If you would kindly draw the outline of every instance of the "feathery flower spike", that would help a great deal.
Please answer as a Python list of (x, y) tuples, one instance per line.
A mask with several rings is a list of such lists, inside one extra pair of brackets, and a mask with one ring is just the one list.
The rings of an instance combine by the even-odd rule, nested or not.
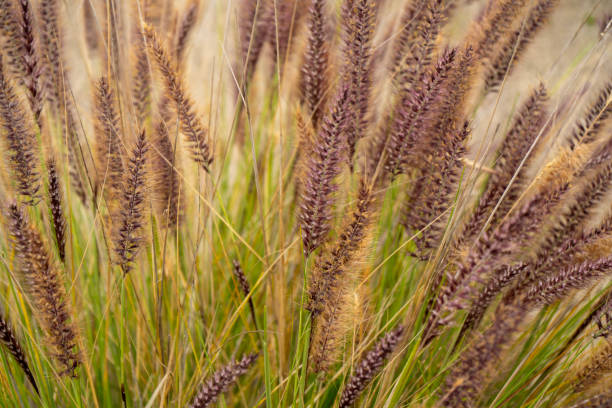
[(127, 171), (127, 178), (123, 192), (123, 202), (121, 207), (120, 226), (118, 231), (115, 251), (117, 255), (117, 260), (124, 274), (129, 273), (132, 268), (132, 264), (137, 254), (141, 244), (142, 239), (141, 235), (142, 225), (144, 221), (144, 197), (146, 166), (148, 146), (144, 131), (141, 131), (131, 155)]
[(244, 356), (239, 362), (233, 361), (214, 373), (213, 377), (206, 381), (192, 402), (189, 408), (204, 408), (209, 406), (215, 402), (219, 396), (230, 388), (237, 380), (240, 376), (244, 375), (253, 364), (259, 355), (255, 353)]
[(180, 126), (180, 130), (188, 139), (190, 145), (192, 157), (206, 172), (210, 172), (210, 166), (213, 160), (213, 156), (207, 138), (207, 131), (200, 118), (195, 111), (194, 105), (193, 101), (186, 91), (185, 87), (168, 55), (168, 53), (152, 27), (146, 26), (145, 33), (148, 47), (153, 56), (165, 82), (165, 88), (169, 97), (174, 103)]
[(387, 359), (393, 352), (401, 340), (404, 330), (404, 326), (399, 326), (389, 332), (377, 342), (373, 348), (364, 356), (357, 366), (346, 384), (341, 396), (339, 406), (341, 408), (347, 408), (353, 405), (356, 400), (366, 387), (378, 373)]
[(325, 0), (312, 0), (310, 8), (308, 25), (309, 31), (308, 41), (306, 47), (303, 64), (301, 70), (301, 96), (308, 109), (314, 129), (316, 129), (322, 115), (323, 109), (325, 106), (325, 95), (327, 91), (327, 81), (328, 59), (329, 58), (327, 25), (325, 5)]
[(331, 228), (332, 208), (334, 200), (333, 195), (336, 189), (335, 179), (341, 173), (342, 156), (345, 149), (346, 137), (344, 132), (348, 105), (348, 89), (341, 89), (330, 110), (324, 118), (314, 144), (312, 153), (305, 164), (306, 170), (300, 183), (301, 189), (299, 220), (302, 231), (302, 238), (304, 245), (304, 252), (307, 256), (322, 244)]
[(65, 260), (66, 228), (66, 222), (64, 214), (63, 205), (62, 190), (55, 163), (52, 159), (47, 163), (49, 187), (50, 205), (55, 235), (60, 259), (63, 263)]
[(71, 322), (72, 318), (65, 289), (63, 285), (60, 273), (54, 265), (40, 234), (30, 222), (20, 207), (16, 203), (9, 204), (7, 215), (9, 230), (17, 258), (19, 276), (30, 298), (39, 322), (45, 332), (50, 351), (61, 367), (60, 375), (76, 376), (75, 371), (81, 361), (81, 356), (78, 348), (77, 331)]
[(12, 84), (8, 78), (0, 55), (0, 125), (4, 130), (4, 144), (18, 192), (24, 197), (26, 203), (31, 204), (37, 203), (39, 198), (40, 181), (37, 162), (37, 155), (35, 151), (37, 142), (33, 124), (28, 122), (28, 118)]
[(6, 348), (21, 368), (29, 381), (37, 393), (39, 392), (36, 382), (30, 368), (25, 354), (14, 333), (14, 331), (9, 322), (0, 313), (0, 341)]

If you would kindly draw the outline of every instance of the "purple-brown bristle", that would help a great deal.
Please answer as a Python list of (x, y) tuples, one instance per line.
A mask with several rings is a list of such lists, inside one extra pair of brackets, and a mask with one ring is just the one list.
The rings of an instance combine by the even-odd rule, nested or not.
[(306, 161), (304, 174), (300, 181), (301, 189), (299, 218), (304, 246), (304, 252), (307, 256), (322, 244), (331, 228), (332, 208), (334, 201), (334, 194), (337, 188), (335, 180), (341, 172), (342, 160), (346, 144), (345, 125), (347, 120), (348, 102), (348, 89), (341, 89), (337, 97), (323, 121), (315, 139), (310, 157)]
[(252, 296), (249, 296), (251, 292), (251, 288), (248, 280), (238, 260), (233, 260), (233, 274), (237, 281), (240, 288), (242, 292), (245, 297), (249, 297), (248, 302), (252, 320), (254, 325), (257, 331), (257, 323), (255, 309), (253, 300)]
[(217, 400), (221, 394), (228, 390), (242, 375), (246, 374), (249, 368), (253, 365), (259, 355), (256, 353), (244, 356), (241, 360), (237, 361), (232, 360), (231, 362), (214, 373), (212, 377), (206, 381), (189, 406), (191, 408), (204, 408), (209, 406)]
[(116, 238), (115, 250), (117, 257), (117, 261), (125, 275), (132, 270), (134, 260), (139, 251), (142, 241), (142, 231), (144, 219), (144, 199), (146, 176), (146, 168), (148, 144), (144, 131), (141, 131), (130, 156), (127, 171), (127, 178), (124, 184), (120, 220), (119, 227)]
[(191, 0), (181, 18), (175, 35), (174, 54), (176, 57), (177, 62), (181, 62), (184, 58), (190, 36), (197, 21), (199, 10), (199, 0)]
[(612, 112), (612, 83), (608, 82), (600, 91), (596, 99), (589, 106), (584, 115), (576, 124), (570, 140), (570, 146), (573, 150), (579, 143), (586, 144), (591, 143), (597, 140), (601, 129), (603, 128), (606, 121)]
[(308, 25), (309, 29), (308, 42), (306, 48), (303, 64), (301, 71), (301, 95), (310, 115), (313, 126), (316, 129), (322, 115), (325, 104), (325, 97), (327, 90), (328, 61), (329, 55), (328, 44), (328, 34), (327, 19), (325, 5), (325, 0), (312, 0), (310, 8)]
[(567, 185), (563, 185), (558, 188), (544, 189), (533, 196), (512, 213), (510, 217), (489, 234), (483, 234), (470, 250), (465, 260), (459, 263), (456, 270), (447, 274), (445, 285), (440, 289), (433, 307), (426, 331), (426, 343), (437, 334), (437, 330), (454, 311), (466, 308), (478, 298), (479, 289), (505, 260), (518, 250), (522, 248), (539, 228), (543, 220), (549, 215), (552, 208), (556, 205), (567, 190)]
[(181, 184), (178, 176), (176, 155), (167, 127), (163, 121), (159, 121), (155, 127), (155, 135), (152, 142), (154, 148), (152, 154), (152, 164), (153, 176), (155, 181), (153, 190), (155, 194), (159, 212), (164, 220), (164, 226), (170, 228), (174, 228), (179, 225), (181, 217)]
[(22, 82), (25, 88), (28, 101), (35, 120), (40, 130), (42, 130), (42, 122), (40, 117), (44, 102), (42, 81), (41, 77), (42, 69), (39, 58), (38, 45), (34, 32), (34, 17), (30, 2), (27, 0), (19, 0), (19, 7), (21, 18), (20, 22), (22, 47), (23, 54), (21, 56), (24, 70), (20, 76)]
[(62, 262), (65, 262), (66, 230), (66, 222), (63, 207), (63, 195), (62, 188), (60, 184), (59, 175), (54, 161), (50, 160), (47, 164), (48, 173), (50, 208), (52, 216), (54, 231), (59, 255)]
[(594, 261), (588, 260), (580, 264), (568, 267), (552, 273), (548, 276), (538, 281), (526, 289), (525, 303), (544, 304), (551, 304), (567, 295), (570, 290), (584, 288), (595, 280), (610, 274), (612, 271), (612, 257), (610, 256)]
[(550, 14), (559, 2), (558, 0), (539, 0), (536, 5), (532, 8), (523, 24), (517, 29), (507, 36), (494, 57), (488, 65), (485, 80), (485, 91), (493, 91), (497, 89), (504, 79), (511, 71), (525, 51), (531, 41), (538, 33), (547, 21)]
[[(447, 7), (442, 0), (434, 0), (425, 2), (421, 1), (409, 7), (404, 18), (411, 17), (415, 20), (407, 23), (399, 36), (395, 58), (396, 70), (394, 80), (398, 88), (413, 89), (420, 81), (424, 72), (431, 64), (434, 51), (444, 19), (444, 15)], [(410, 29), (410, 33), (405, 32)]]
[(75, 370), (81, 362), (81, 356), (78, 346), (77, 333), (71, 322), (72, 318), (61, 276), (51, 259), (46, 246), (40, 234), (17, 204), (13, 203), (9, 205), (7, 213), (9, 231), (14, 247), (18, 262), (18, 273), (33, 305), (39, 321), (45, 332), (50, 351), (61, 367), (60, 375), (76, 376)]
[(62, 63), (61, 50), (61, 35), (59, 25), (58, 16), (59, 0), (41, 0), (39, 7), (40, 18), (41, 24), (40, 37), (43, 55), (45, 59), (45, 93), (59, 116), (62, 111), (61, 107), (64, 99), (64, 81), (65, 76), (63, 71), (65, 68)]
[(457, 246), (462, 242), (470, 243), (484, 227), (494, 208), (495, 212), (488, 227), (494, 228), (515, 203), (524, 188), (526, 173), (533, 153), (525, 160), (527, 154), (536, 142), (545, 139), (541, 136), (538, 138), (546, 117), (545, 104), (548, 98), (544, 84), (537, 86), (515, 116), (513, 124), (507, 134), (499, 150), (499, 156), (495, 168), (496, 172), (492, 174), (485, 191), (471, 216), (457, 240)]
[(268, 30), (265, 24), (267, 20), (265, 14), (267, 10), (262, 0), (240, 0), (239, 5), (239, 23), (238, 21), (239, 30), (240, 64), (242, 68), (240, 77), (244, 77), (244, 85), (248, 84), (254, 72), (266, 39), (266, 35)]
[(275, 0), (268, 3), (271, 10), (267, 11), (267, 18), (271, 21), (267, 24), (268, 28), (268, 32), (267, 36), (270, 42), (274, 55), (274, 63), (280, 62), (280, 67), (284, 66), (290, 56), (288, 54), (291, 49), (293, 41), (303, 14), (301, 9), (299, 0)]
[(586, 184), (582, 186), (574, 197), (572, 202), (562, 213), (558, 218), (557, 222), (550, 230), (547, 235), (545, 244), (543, 245), (544, 249), (552, 249), (558, 247), (567, 237), (573, 237), (594, 214), (597, 206), (610, 188), (612, 180), (612, 164), (606, 163), (596, 170), (588, 178)]
[(371, 350), (366, 353), (357, 366), (345, 386), (340, 398), (339, 408), (347, 408), (352, 406), (362, 392), (378, 373), (382, 367), (384, 363), (394, 351), (400, 342), (405, 330), (403, 326), (400, 326), (390, 331), (377, 342)]
[(8, 72), (18, 78), (21, 78), (25, 69), (23, 66), (23, 57), (24, 53), (22, 32), (20, 19), (13, 0), (0, 0), (0, 10), (3, 10), (0, 14), (0, 40), (2, 40), (3, 54)]
[(25, 202), (31, 204), (37, 204), (39, 197), (40, 181), (36, 148), (37, 144), (36, 135), (34, 131), (34, 124), (30, 120), (17, 95), (13, 85), (8, 78), (3, 61), (0, 55), (0, 125), (4, 131), (4, 140), (5, 154), (9, 161), (17, 191), (23, 197)]
[(143, 33), (137, 29), (135, 42), (133, 43), (134, 55), (132, 96), (135, 113), (138, 125), (142, 127), (149, 116), (151, 112), (151, 72)]
[(416, 244), (420, 252), (419, 256), (423, 258), (440, 243), (445, 227), (450, 217), (449, 211), (453, 201), (453, 195), (457, 192), (464, 156), (466, 151), (465, 143), (471, 131), (468, 122), (465, 122), (463, 127), (448, 137), (438, 136), (436, 153), (431, 155), (432, 159), (417, 181), (411, 192), (411, 199), (404, 208), (404, 218), (402, 223), (410, 232), (421, 231), (421, 236), (416, 239)]
[(17, 338), (13, 329), (8, 320), (7, 320), (0, 313), (0, 341), (13, 357), (18, 364), (37, 393), (39, 393), (38, 387), (31, 371), (25, 354)]
[(152, 27), (145, 27), (145, 34), (148, 47), (153, 56), (158, 68), (161, 73), (164, 80), (166, 93), (168, 94), (168, 98), (174, 102), (174, 108), (177, 114), (181, 132), (186, 136), (190, 145), (191, 154), (194, 161), (200, 165), (206, 172), (210, 172), (210, 166), (213, 160), (213, 154), (209, 145), (207, 131), (201, 119), (195, 110), (193, 101), (187, 92), (184, 85), (177, 72), (176, 68), (169, 58), (168, 53), (155, 32)]
[(124, 153), (118, 104), (115, 96), (106, 77), (101, 77), (96, 84), (95, 106), (96, 122), (96, 135), (97, 161), (96, 165), (97, 171), (97, 188), (100, 193), (103, 188), (108, 200), (113, 201), (118, 198), (122, 189), (122, 180), (125, 168), (124, 161)]
[(444, 407), (461, 408), (472, 408), (476, 402), (494, 374), (494, 367), (499, 361), (500, 354), (512, 339), (517, 329), (524, 319), (527, 309), (516, 304), (509, 305), (503, 304), (497, 308), (494, 321), (491, 325), (482, 335), (475, 339), (461, 355), (459, 362), (455, 363), (450, 371), (440, 392), (441, 399), (440, 405)]
[(495, 48), (499, 46), (499, 41), (505, 38), (510, 33), (514, 23), (521, 14), (525, 6), (528, 2), (525, 0), (502, 0), (495, 2), (490, 2), (487, 10), (485, 11), (481, 20), (475, 22), (473, 37), (475, 44), (475, 52), (478, 57), (480, 62), (490, 59)]
[(387, 173), (394, 176), (404, 172), (414, 158), (412, 155), (414, 147), (419, 145), (422, 136), (427, 133), (424, 128), (428, 123), (428, 113), (432, 104), (438, 97), (443, 83), (452, 68), (456, 53), (456, 49), (450, 49), (443, 54), (434, 68), (425, 74), (423, 79), (416, 89), (411, 91), (398, 103), (390, 132), (389, 139), (386, 144), (386, 153), (387, 157), (384, 167)]
[(407, 3), (400, 20), (399, 33), (394, 41), (393, 50), (390, 67), (390, 73), (396, 73), (404, 62), (404, 60), (419, 37), (424, 32), (417, 30), (418, 26), (423, 20), (426, 12), (428, 0), (415, 0)]
[(344, 2), (342, 7), (343, 53), (342, 83), (348, 90), (349, 95), (348, 116), (346, 131), (348, 148), (348, 160), (351, 165), (357, 142), (362, 138), (368, 125), (366, 118), (368, 113), (372, 82), (372, 41), (375, 27), (376, 11), (376, 3), (371, 0), (354, 0)]
[(347, 215), (345, 226), (341, 231), (337, 240), (331, 247), (321, 252), (316, 260), (309, 283), (308, 291), (309, 299), (306, 307), (311, 313), (312, 328), (309, 355), (309, 366), (316, 371), (325, 371), (329, 369), (336, 358), (344, 331), (343, 322), (348, 309), (347, 296), (359, 271), (360, 252), (368, 243), (367, 237), (375, 212), (375, 205), (376, 201), (372, 189), (362, 179), (357, 195), (357, 202), (353, 211)]

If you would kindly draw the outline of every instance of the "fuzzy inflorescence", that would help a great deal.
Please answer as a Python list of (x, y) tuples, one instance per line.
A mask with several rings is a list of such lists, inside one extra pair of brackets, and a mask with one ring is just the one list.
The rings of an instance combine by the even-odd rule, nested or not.
[(17, 203), (9, 204), (7, 212), (8, 224), (8, 229), (17, 255), (19, 275), (35, 309), (40, 324), (46, 333), (47, 342), (54, 357), (60, 365), (60, 374), (64, 375), (75, 376), (77, 368), (81, 362), (76, 329), (72, 324), (73, 319), (60, 273), (54, 263), (40, 234), (32, 224)]
[(0, 124), (3, 130), (5, 152), (13, 172), (13, 176), (17, 191), (24, 197), (24, 202), (35, 204), (39, 199), (40, 179), (36, 147), (37, 143), (33, 125), (28, 119), (29, 117), (18, 97), (12, 81), (8, 77), (3, 60), (0, 56)]
[(371, 350), (367, 352), (354, 370), (345, 387), (340, 398), (339, 407), (345, 408), (352, 406), (358, 397), (381, 369), (385, 361), (396, 348), (401, 340), (403, 334), (405, 330), (401, 325), (389, 332), (378, 341)]
[(257, 359), (258, 355), (257, 353), (244, 356), (241, 360), (231, 362), (222, 368), (215, 372), (211, 378), (207, 380), (195, 397), (190, 406), (192, 408), (202, 408), (207, 407), (214, 403), (222, 393), (228, 390), (237, 380), (240, 376), (244, 375)]

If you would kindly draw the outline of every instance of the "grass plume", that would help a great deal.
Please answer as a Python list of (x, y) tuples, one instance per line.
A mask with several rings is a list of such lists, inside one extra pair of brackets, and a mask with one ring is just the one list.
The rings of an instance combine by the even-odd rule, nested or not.
[(195, 397), (190, 406), (192, 408), (203, 408), (209, 406), (216, 401), (221, 394), (229, 389), (237, 380), (240, 376), (244, 375), (257, 359), (258, 354), (251, 354), (244, 356), (240, 361), (232, 361), (228, 364), (215, 372), (211, 378), (205, 382)]
[(116, 239), (115, 250), (117, 257), (117, 261), (121, 268), (124, 274), (129, 273), (132, 268), (134, 260), (140, 247), (142, 239), (142, 231), (144, 219), (144, 200), (147, 164), (147, 159), (148, 143), (144, 131), (141, 131), (138, 137), (129, 159), (126, 178), (124, 182), (120, 221)]
[(0, 118), (4, 136), (5, 156), (9, 161), (18, 193), (24, 198), (24, 203), (35, 204), (39, 200), (40, 180), (36, 148), (37, 144), (34, 128), (21, 102), (11, 81), (8, 77), (2, 58), (0, 56)]
[(366, 387), (378, 373), (382, 367), (385, 361), (395, 349), (401, 340), (404, 329), (401, 325), (384, 335), (374, 346), (371, 350), (366, 353), (355, 369), (344, 388), (340, 398), (339, 407), (345, 408), (353, 405), (356, 400)]
[(39, 393), (38, 387), (29, 366), (28, 361), (22, 347), (17, 339), (13, 329), (8, 321), (4, 317), (0, 315), (0, 342), (9, 352), (23, 371), (29, 381), (36, 392)]
[(81, 362), (81, 356), (78, 347), (77, 332), (72, 323), (73, 319), (60, 273), (54, 263), (40, 234), (30, 222), (20, 207), (13, 202), (7, 208), (8, 227), (17, 257), (19, 276), (29, 296), (40, 324), (46, 333), (46, 337), (51, 353), (60, 366), (60, 375), (75, 376), (77, 368)]
[(173, 101), (178, 117), (181, 132), (187, 137), (193, 159), (197, 163), (208, 173), (213, 160), (212, 151), (209, 144), (207, 131), (200, 118), (195, 111), (194, 104), (187, 92), (177, 72), (176, 68), (170, 59), (168, 53), (152, 27), (145, 27), (145, 34), (148, 48), (150, 51), (163, 78), (168, 98)]

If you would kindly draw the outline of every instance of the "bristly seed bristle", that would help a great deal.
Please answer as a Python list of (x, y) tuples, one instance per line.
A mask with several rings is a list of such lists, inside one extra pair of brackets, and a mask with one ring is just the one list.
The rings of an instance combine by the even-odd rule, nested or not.
[(33, 305), (39, 321), (45, 332), (50, 351), (61, 367), (60, 375), (75, 376), (77, 367), (81, 362), (81, 355), (78, 347), (77, 332), (72, 323), (73, 319), (60, 273), (55, 266), (40, 234), (17, 204), (11, 203), (7, 211), (8, 227), (17, 257), (19, 275)]
[(311, 275), (308, 286), (308, 303), (306, 307), (311, 313), (311, 341), (309, 353), (309, 364), (312, 369), (318, 372), (323, 372), (329, 369), (335, 360), (346, 328), (345, 322), (351, 319), (350, 314), (355, 311), (351, 306), (349, 297), (356, 281), (360, 275), (361, 251), (368, 245), (371, 225), (376, 209), (376, 202), (372, 188), (362, 180), (357, 195), (357, 202), (354, 209), (346, 217), (345, 226), (341, 231), (337, 240), (329, 249), (325, 248), (317, 257)]
[(197, 20), (199, 9), (199, 0), (192, 0), (188, 5), (179, 23), (175, 36), (174, 54), (176, 57), (176, 61), (180, 64), (184, 57), (187, 47), (190, 35), (192, 32)]
[(50, 207), (58, 250), (61, 262), (65, 261), (66, 229), (66, 222), (63, 207), (63, 194), (55, 163), (52, 159), (47, 162), (49, 188)]
[(208, 141), (207, 131), (200, 118), (195, 111), (194, 102), (188, 94), (184, 85), (174, 65), (171, 61), (168, 53), (152, 27), (148, 26), (144, 28), (148, 48), (152, 54), (164, 80), (165, 88), (169, 98), (174, 102), (174, 108), (177, 114), (181, 132), (187, 137), (189, 142), (193, 159), (197, 163), (208, 173), (213, 160), (213, 154)]
[(597, 140), (600, 131), (608, 118), (612, 112), (612, 83), (609, 82), (601, 89), (597, 97), (588, 108), (583, 116), (576, 124), (570, 140), (570, 145), (573, 150), (578, 143), (586, 144), (591, 143)]
[(307, 256), (322, 244), (331, 228), (332, 208), (334, 201), (334, 194), (337, 187), (334, 181), (341, 172), (342, 158), (345, 150), (346, 138), (344, 131), (347, 118), (348, 103), (349, 99), (348, 90), (345, 88), (340, 91), (328, 113), (324, 118), (313, 145), (311, 154), (305, 164), (306, 169), (300, 181), (301, 190), (299, 219), (302, 232), (302, 238), (304, 246), (304, 252)]
[(136, 144), (129, 159), (129, 163), (127, 171), (127, 178), (124, 184), (119, 228), (117, 232), (115, 252), (117, 256), (117, 261), (125, 275), (132, 270), (134, 260), (140, 248), (142, 241), (142, 230), (144, 219), (144, 206), (148, 143), (146, 139), (145, 132), (140, 131)]
[(222, 393), (228, 390), (230, 386), (234, 384), (240, 376), (244, 375), (253, 364), (259, 355), (256, 353), (247, 355), (239, 361), (233, 361), (214, 373), (212, 378), (206, 381), (192, 402), (189, 408), (204, 408), (209, 406), (215, 402)]
[(343, 3), (342, 13), (343, 41), (343, 63), (341, 84), (348, 90), (348, 117), (345, 131), (346, 135), (348, 148), (347, 158), (351, 167), (357, 143), (363, 136), (368, 125), (366, 118), (369, 110), (369, 103), (372, 84), (372, 41), (374, 32), (377, 6), (376, 2), (371, 0), (352, 0)]
[(405, 330), (403, 326), (400, 326), (390, 331), (377, 342), (371, 350), (366, 353), (357, 366), (348, 381), (341, 395), (339, 406), (341, 408), (347, 408), (352, 406), (362, 392), (378, 373), (387, 359), (392, 354), (399, 343)]
[(233, 273), (244, 296), (248, 298), (249, 307), (252, 319), (257, 331), (257, 323), (254, 304), (252, 296), (250, 296), (251, 292), (250, 285), (246, 276), (238, 260), (233, 260)]
[(543, 27), (554, 8), (559, 2), (558, 0), (539, 0), (535, 6), (530, 10), (526, 20), (520, 27), (507, 36), (494, 57), (488, 65), (485, 80), (485, 91), (495, 91), (502, 82), (507, 74), (511, 71), (518, 61), (531, 41)]
[(138, 29), (135, 34), (136, 38), (133, 44), (134, 52), (133, 82), (132, 91), (132, 96), (136, 118), (139, 126), (144, 126), (146, 120), (149, 116), (151, 112), (151, 72), (143, 33)]
[(17, 339), (13, 329), (8, 321), (0, 313), (0, 341), (6, 348), (21, 368), (36, 392), (39, 393), (38, 387), (31, 371), (24, 351)]
[(153, 148), (152, 151), (152, 161), (153, 191), (156, 197), (157, 210), (164, 221), (163, 225), (169, 228), (175, 228), (180, 224), (181, 218), (181, 199), (182, 193), (180, 180), (178, 176), (177, 169), (178, 164), (176, 156), (176, 152), (170, 139), (167, 126), (163, 121), (159, 121), (155, 127), (155, 135), (152, 141)]
[(124, 172), (124, 152), (118, 103), (114, 94), (106, 77), (101, 77), (96, 84), (96, 96), (95, 100), (96, 116), (96, 144), (97, 154), (96, 159), (97, 175), (96, 186), (99, 194), (104, 192), (106, 199), (112, 203), (120, 196), (122, 187), (122, 180)]
[(308, 25), (309, 31), (308, 41), (305, 52), (303, 64), (301, 70), (301, 82), (300, 86), (302, 99), (307, 107), (314, 128), (316, 129), (320, 120), (323, 111), (326, 104), (325, 96), (327, 92), (328, 58), (329, 58), (327, 17), (325, 7), (325, 0), (312, 0), (309, 13), (309, 21)]
[(0, 55), (0, 124), (4, 131), (4, 144), (11, 168), (18, 193), (23, 196), (25, 204), (36, 204), (39, 199), (40, 180), (37, 161), (38, 162), (36, 150), (37, 142), (34, 130), (34, 124), (29, 121), (26, 113), (6, 72), (2, 58)]

